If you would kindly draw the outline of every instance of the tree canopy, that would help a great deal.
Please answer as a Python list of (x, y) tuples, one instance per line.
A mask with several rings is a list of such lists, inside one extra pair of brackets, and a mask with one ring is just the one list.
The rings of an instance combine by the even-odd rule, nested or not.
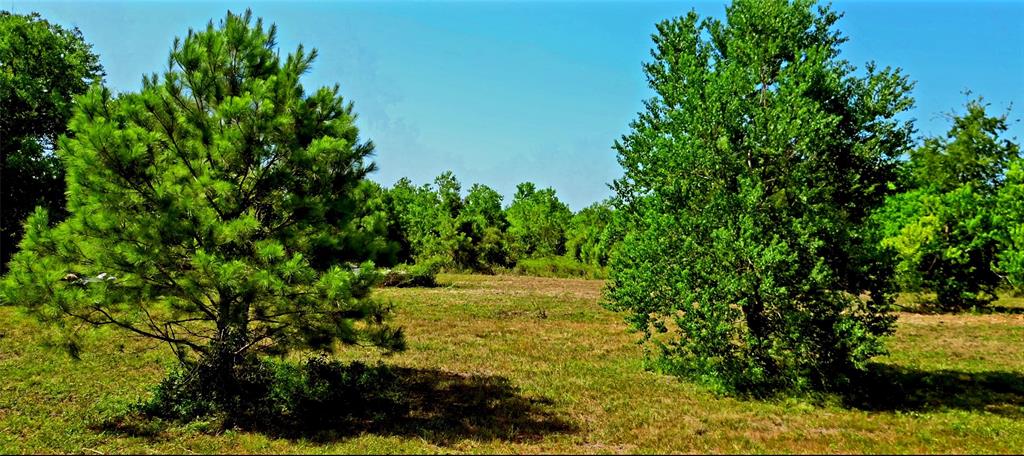
[(55, 220), (64, 217), (63, 168), (53, 151), (71, 116), (74, 96), (84, 93), (91, 84), (100, 82), (104, 74), (98, 58), (77, 28), (67, 29), (42, 19), (38, 14), (20, 15), (0, 10), (0, 113), (0, 180), (3, 184), (0, 188), (0, 273), (4, 272), (21, 236), (22, 224), (36, 206), (44, 206)]
[(506, 212), (509, 227), (507, 232), (509, 256), (514, 260), (539, 256), (556, 256), (565, 253), (565, 231), (572, 216), (571, 210), (558, 199), (554, 189), (548, 188), (538, 190), (533, 182), (526, 182), (518, 185), (512, 201)]
[(932, 292), (936, 297), (918, 300), (941, 309), (953, 311), (984, 305), (995, 299), (997, 289), (1003, 282), (997, 263), (1002, 261), (1007, 272), (1017, 270), (1014, 228), (1022, 219), (1011, 194), (1015, 191), (1016, 174), (1007, 172), (1011, 163), (1020, 160), (1020, 147), (1005, 138), (1007, 116), (990, 116), (982, 100), (970, 100), (965, 114), (952, 116), (951, 129), (943, 136), (928, 138), (908, 155), (905, 192), (888, 198), (884, 207), (873, 216), (880, 231), (882, 245), (893, 250), (897, 258), (896, 278), (901, 289), (908, 292)]

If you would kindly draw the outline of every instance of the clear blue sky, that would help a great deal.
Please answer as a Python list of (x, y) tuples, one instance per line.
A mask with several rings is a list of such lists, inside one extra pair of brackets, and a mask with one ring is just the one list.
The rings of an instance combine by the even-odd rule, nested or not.
[[(320, 58), (304, 81), (307, 87), (340, 83), (343, 95), (354, 101), (363, 135), (376, 143), (379, 172), (372, 178), (388, 185), (405, 175), (420, 184), (451, 168), (467, 189), (473, 181), (490, 185), (510, 198), (517, 183), (528, 180), (553, 188), (575, 210), (612, 194), (606, 184), (621, 173), (610, 144), (624, 133), (649, 93), (640, 66), (647, 58), (655, 22), (695, 9), (703, 15), (723, 16), (724, 1), (678, 2), (621, 1), (617, 2), (269, 2), (47, 2), (0, 0), (0, 7), (19, 13), (34, 11), (59, 24), (79, 27), (101, 57), (109, 86), (118, 91), (138, 90), (142, 74), (163, 70), (172, 39), (222, 16), (229, 9), (240, 11), (250, 6), (256, 15), (278, 24), (281, 49), (288, 52), (298, 43), (320, 50)], [(847, 14), (838, 26), (850, 39), (842, 56), (860, 68), (867, 60), (903, 68), (917, 84), (913, 93), (918, 103), (909, 116), (916, 119), (920, 134), (941, 134), (949, 124), (940, 114), (962, 107), (967, 98), (960, 93), (967, 88), (989, 100), (997, 112), (1014, 103), (1013, 119), (1019, 119), (1024, 108), (1024, 2), (835, 1), (833, 7)], [(1014, 123), (1010, 134), (1024, 138), (1024, 125)]]

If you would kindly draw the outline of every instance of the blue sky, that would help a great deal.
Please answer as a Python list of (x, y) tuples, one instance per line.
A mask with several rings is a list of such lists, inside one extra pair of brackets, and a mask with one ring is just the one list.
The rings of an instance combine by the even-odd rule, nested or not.
[[(34, 11), (59, 24), (79, 27), (102, 59), (109, 86), (118, 91), (138, 90), (142, 74), (163, 70), (172, 39), (225, 14), (251, 7), (256, 15), (278, 24), (281, 51), (290, 51), (298, 43), (317, 48), (321, 56), (304, 82), (308, 87), (340, 83), (343, 95), (354, 101), (363, 135), (377, 144), (375, 180), (390, 185), (404, 175), (421, 184), (451, 168), (467, 189), (473, 181), (490, 185), (510, 199), (517, 183), (528, 180), (553, 188), (574, 210), (611, 195), (606, 184), (621, 174), (610, 144), (624, 133), (650, 93), (640, 67), (647, 59), (655, 22), (695, 9), (702, 15), (723, 16), (724, 1), (676, 2), (621, 1), (331, 2), (154, 2), (51, 2), (0, 0), (0, 7), (19, 13)], [(916, 107), (909, 113), (922, 135), (941, 134), (949, 126), (942, 113), (963, 108), (965, 88), (985, 97), (998, 113), (1015, 104), (1011, 119), (1019, 119), (1024, 108), (1024, 2), (878, 1), (839, 1), (832, 5), (846, 14), (838, 26), (849, 38), (841, 56), (861, 68), (867, 60), (902, 68), (915, 82)], [(1014, 122), (1010, 134), (1024, 138), (1024, 124)]]

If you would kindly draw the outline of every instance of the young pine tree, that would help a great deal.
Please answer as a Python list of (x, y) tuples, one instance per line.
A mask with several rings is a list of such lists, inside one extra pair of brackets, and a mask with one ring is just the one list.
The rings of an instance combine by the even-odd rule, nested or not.
[(644, 68), (655, 96), (616, 147), (625, 175), (614, 183), (631, 228), (611, 263), (607, 295), (609, 308), (629, 312), (628, 321), (658, 349), (654, 367), (695, 378), (719, 390), (757, 393), (834, 387), (852, 379), (850, 373), (884, 348), (880, 337), (892, 331), (888, 277), (876, 243), (864, 237), (861, 227), (870, 210), (882, 203), (895, 161), (909, 146), (912, 127), (893, 118), (911, 105), (908, 81), (898, 72), (869, 65), (862, 76), (838, 55), (845, 38), (833, 29), (841, 16), (808, 0), (738, 0), (726, 9), (726, 20), (700, 19), (696, 13), (658, 23), (652, 60)]
[(353, 194), (374, 166), (367, 162), (373, 144), (359, 140), (352, 109), (333, 87), (306, 93), (299, 77), (309, 70), (317, 52), (299, 49), (282, 60), (276, 50), (274, 26), (266, 28), (247, 11), (175, 41), (164, 75), (145, 77), (141, 91), (113, 97), (106, 89), (95, 88), (77, 100), (68, 138), (57, 151), (67, 170), (68, 219), (50, 228), (46, 211), (39, 210), (27, 221), (25, 237), (1, 288), (4, 301), (19, 305), (60, 329), (68, 346), (77, 350), (78, 327), (110, 326), (167, 343), (182, 362), (206, 367), (213, 387), (230, 388), (237, 366), (254, 353), (280, 353), (293, 348), (331, 349), (337, 343), (374, 345), (397, 350), (403, 346), (402, 333), (385, 325), (387, 308), (370, 299), (370, 288), (379, 277), (365, 252), (353, 251), (358, 200)]

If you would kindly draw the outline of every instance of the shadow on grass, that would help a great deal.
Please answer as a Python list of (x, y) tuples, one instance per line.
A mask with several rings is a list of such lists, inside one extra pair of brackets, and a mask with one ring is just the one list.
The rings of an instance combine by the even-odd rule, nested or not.
[(525, 397), (506, 377), (460, 374), (435, 370), (402, 368), (395, 370), (397, 391), (400, 396), (393, 411), (372, 419), (365, 416), (350, 421), (351, 426), (345, 429), (329, 430), (318, 438), (333, 438), (362, 433), (419, 437), (436, 444), (447, 444), (466, 439), (485, 441), (494, 439), (518, 442), (539, 440), (546, 434), (574, 432), (576, 428), (550, 411), (552, 400), (541, 397)]
[(1024, 373), (1002, 371), (968, 372), (953, 370), (928, 371), (876, 363), (871, 365), (851, 390), (842, 395), (843, 402), (848, 407), (873, 411), (929, 411), (947, 409), (988, 412), (1014, 418), (1024, 418)]
[[(436, 370), (388, 367), (388, 384), (376, 386), (388, 393), (380, 395), (375, 393), (363, 406), (347, 407), (342, 403), (305, 407), (307, 417), (269, 418), (266, 422), (275, 424), (233, 425), (243, 430), (257, 432), (273, 437), (308, 440), (321, 443), (342, 440), (364, 434), (419, 438), (437, 445), (448, 445), (462, 440), (527, 442), (538, 440), (549, 434), (575, 432), (577, 428), (551, 411), (552, 401), (546, 398), (524, 396), (506, 377), (462, 374)], [(140, 437), (159, 438), (167, 422), (134, 412), (97, 426), (100, 430)], [(218, 431), (218, 425), (201, 429)]]
[(994, 314), (1017, 315), (1024, 314), (1024, 307), (999, 305), (989, 305), (985, 306), (960, 310), (959, 311), (942, 309), (937, 307), (921, 306), (902, 306), (898, 309), (904, 313), (923, 315), (989, 315)]
[(989, 305), (978, 310), (977, 313), (988, 314), (1010, 314), (1017, 315), (1024, 314), (1024, 307), (1011, 306), (995, 305)]

